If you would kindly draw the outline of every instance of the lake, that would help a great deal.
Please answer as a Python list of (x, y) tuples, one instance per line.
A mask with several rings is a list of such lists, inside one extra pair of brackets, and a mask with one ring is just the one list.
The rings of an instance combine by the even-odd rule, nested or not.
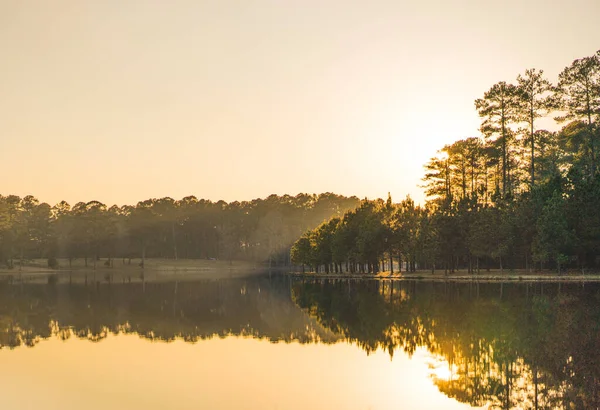
[(0, 285), (0, 384), (2, 388), (2, 409), (434, 409), (502, 408), (589, 409), (600, 407), (600, 285), (588, 283), (476, 283), (374, 280), (370, 281), (296, 278), (284, 275), (220, 279), (199, 278), (189, 275), (175, 278), (114, 282), (107, 277), (93, 284), (65, 279)]

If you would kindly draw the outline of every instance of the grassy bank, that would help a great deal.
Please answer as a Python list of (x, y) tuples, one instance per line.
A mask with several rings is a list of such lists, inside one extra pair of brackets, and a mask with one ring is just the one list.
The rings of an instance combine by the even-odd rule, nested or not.
[(320, 278), (354, 279), (407, 280), (462, 281), (600, 281), (600, 272), (565, 271), (559, 275), (556, 271), (549, 270), (545, 271), (531, 272), (527, 270), (497, 270), (481, 271), (478, 273), (470, 273), (466, 270), (462, 271), (456, 271), (451, 274), (444, 274), (444, 272), (439, 270), (433, 273), (424, 270), (415, 272), (381, 272), (375, 275), (371, 274), (331, 273), (330, 274), (309, 272), (305, 273), (299, 272), (293, 272), (292, 275), (301, 277)]
[[(68, 259), (57, 259), (58, 266), (54, 268), (49, 268), (47, 259), (37, 259), (24, 261), (22, 267), (18, 260), (13, 261), (14, 267), (10, 269), (5, 267), (0, 269), (0, 273), (14, 273), (19, 271), (28, 272), (50, 272), (117, 269), (120, 270), (141, 270), (141, 259), (137, 258), (113, 259), (109, 261), (107, 258), (97, 260), (96, 263), (90, 258), (87, 262), (83, 259), (73, 259), (70, 263)], [(193, 270), (197, 271), (219, 269), (251, 269), (262, 268), (262, 265), (251, 262), (243, 261), (237, 261), (197, 259), (146, 259), (144, 263), (144, 270)]]
[(48, 280), (61, 282), (88, 283), (123, 283), (160, 280), (212, 279), (238, 277), (261, 274), (268, 270), (268, 266), (245, 261), (236, 261), (185, 259), (176, 260), (170, 259), (146, 259), (143, 269), (140, 264), (142, 259), (113, 259), (109, 264), (107, 259), (97, 260), (95, 268), (92, 260), (88, 260), (87, 265), (83, 259), (72, 260), (70, 265), (68, 259), (58, 259), (58, 268), (50, 269), (46, 259), (28, 260), (21, 265), (16, 260), (12, 269), (4, 268), (0, 269), (0, 280), (12, 282), (44, 282)]

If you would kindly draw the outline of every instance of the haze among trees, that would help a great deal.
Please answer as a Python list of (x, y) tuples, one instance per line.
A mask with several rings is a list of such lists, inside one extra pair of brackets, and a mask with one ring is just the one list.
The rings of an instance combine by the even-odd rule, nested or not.
[(146, 258), (247, 260), (274, 265), (289, 263), (290, 246), (305, 231), (334, 216), (340, 216), (360, 203), (358, 198), (325, 193), (320, 195), (300, 194), (293, 196), (272, 195), (267, 198), (241, 202), (213, 202), (189, 196), (177, 201), (171, 198), (149, 199), (132, 206), (108, 206), (97, 201), (81, 202), (72, 206), (63, 201), (53, 206), (39, 202), (35, 197), (0, 196), (0, 262), (9, 268), (20, 268), (30, 259), (47, 258), (49, 267), (58, 268), (58, 258), (66, 258), (68, 266), (76, 259), (83, 260), (86, 267), (95, 268), (102, 257), (102, 266), (113, 267), (115, 258), (121, 258), (123, 263), (130, 263), (130, 258), (141, 258), (142, 267)]
[[(595, 55), (575, 60), (560, 73), (556, 84), (550, 83), (542, 70), (528, 69), (516, 77), (514, 83), (500, 82), (491, 86), (474, 105), (481, 119), (481, 135), (466, 138), (445, 146), (425, 165), (424, 188), (429, 200), (421, 207), (408, 198), (396, 204), (389, 200), (363, 200), (359, 207), (304, 233), (292, 249), (292, 260), (315, 271), (334, 272), (342, 271), (375, 273), (400, 266), (408, 270), (440, 268), (449, 273), (462, 269), (478, 273), (482, 268), (513, 269), (555, 269), (560, 273), (566, 268), (584, 271), (600, 267), (600, 161), (598, 157), (600, 134), (600, 50)], [(553, 131), (539, 128), (541, 118), (554, 118), (560, 129)]]
[[(514, 83), (500, 82), (491, 86), (474, 104), (481, 119), (481, 135), (466, 138), (445, 146), (425, 165), (424, 188), (429, 200), (419, 206), (409, 197), (396, 204), (390, 199), (364, 200), (327, 193), (319, 195), (276, 196), (241, 202), (209, 201), (190, 196), (177, 201), (171, 198), (149, 199), (134, 206), (108, 206), (97, 201), (81, 202), (72, 206), (64, 201), (52, 206), (32, 197), (0, 196), (0, 261), (8, 268), (20, 267), (30, 259), (47, 258), (49, 267), (58, 267), (58, 258), (83, 260), (86, 266), (95, 268), (101, 257), (103, 265), (113, 267), (115, 258), (140, 258), (142, 267), (146, 258), (248, 260), (273, 265), (293, 263), (315, 271), (330, 272), (376, 273), (383, 270), (443, 269), (447, 274), (462, 268), (476, 273), (483, 269), (556, 269), (559, 273), (565, 269), (596, 270), (600, 265), (600, 160), (598, 155), (600, 135), (600, 54), (599, 50), (595, 55), (575, 60), (560, 73), (556, 84), (551, 83), (542, 70), (528, 69), (516, 76)], [(541, 118), (554, 118), (561, 127), (557, 132), (539, 128)]]

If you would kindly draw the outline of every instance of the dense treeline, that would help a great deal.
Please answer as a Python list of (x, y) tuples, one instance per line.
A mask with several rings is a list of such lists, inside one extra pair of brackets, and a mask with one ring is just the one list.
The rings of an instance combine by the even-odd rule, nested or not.
[(265, 199), (227, 203), (223, 201), (213, 202), (189, 196), (177, 201), (170, 198), (152, 199), (140, 202), (135, 206), (108, 206), (97, 201), (81, 202), (71, 206), (64, 201), (54, 206), (40, 202), (32, 196), (0, 196), (0, 259), (9, 269), (32, 258), (47, 258), (51, 267), (57, 267), (57, 258), (67, 258), (69, 263), (78, 258), (85, 260), (85, 266), (95, 267), (99, 258), (104, 258), (103, 265), (112, 266), (114, 258), (142, 258), (142, 265), (146, 257), (173, 258), (211, 258), (229, 260), (269, 261), (273, 264), (288, 264), (290, 246), (303, 232), (334, 216), (341, 215), (360, 204), (357, 198), (326, 193), (319, 195), (299, 194), (295, 196), (270, 196)]
[[(597, 269), (600, 264), (600, 161), (598, 153), (600, 136), (600, 50), (595, 55), (576, 60), (561, 72), (556, 85), (551, 84), (540, 70), (531, 69), (518, 76), (515, 84), (500, 82), (492, 86), (474, 105), (482, 119), (481, 136), (463, 139), (445, 146), (425, 166), (424, 186), (429, 201), (423, 206), (417, 206), (408, 198), (397, 205), (389, 201), (364, 201), (360, 207), (305, 233), (292, 248), (292, 257), (295, 262), (326, 271), (376, 272), (382, 269), (393, 269), (396, 259), (409, 270), (442, 268), (448, 273), (462, 268), (474, 272), (482, 267), (535, 269), (552, 266), (560, 272), (562, 268)], [(562, 128), (558, 131), (538, 129), (538, 119), (552, 116)]]

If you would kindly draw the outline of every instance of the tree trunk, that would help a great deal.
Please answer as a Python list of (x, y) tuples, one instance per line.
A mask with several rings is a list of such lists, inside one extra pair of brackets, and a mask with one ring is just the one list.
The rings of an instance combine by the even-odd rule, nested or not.
[(175, 225), (173, 222), (172, 227), (172, 234), (173, 246), (174, 260), (178, 261), (177, 245), (176, 240), (175, 229)]
[(506, 196), (507, 176), (507, 159), (506, 134), (504, 112), (504, 107), (502, 107), (501, 118), (501, 122), (502, 144), (501, 142), (502, 150), (502, 190), (503, 198), (507, 197)]
[(531, 175), (531, 189), (532, 191), (535, 184), (535, 170), (534, 166), (535, 160), (535, 153), (534, 130), (534, 111), (532, 106), (530, 113), (530, 127), (531, 149), (531, 171), (530, 169)]
[(588, 119), (588, 127), (590, 147), (591, 165), (591, 176), (593, 177), (595, 174), (596, 167), (595, 160), (595, 151), (594, 136), (591, 116), (591, 112), (589, 98), (588, 96), (588, 107), (587, 111)]

